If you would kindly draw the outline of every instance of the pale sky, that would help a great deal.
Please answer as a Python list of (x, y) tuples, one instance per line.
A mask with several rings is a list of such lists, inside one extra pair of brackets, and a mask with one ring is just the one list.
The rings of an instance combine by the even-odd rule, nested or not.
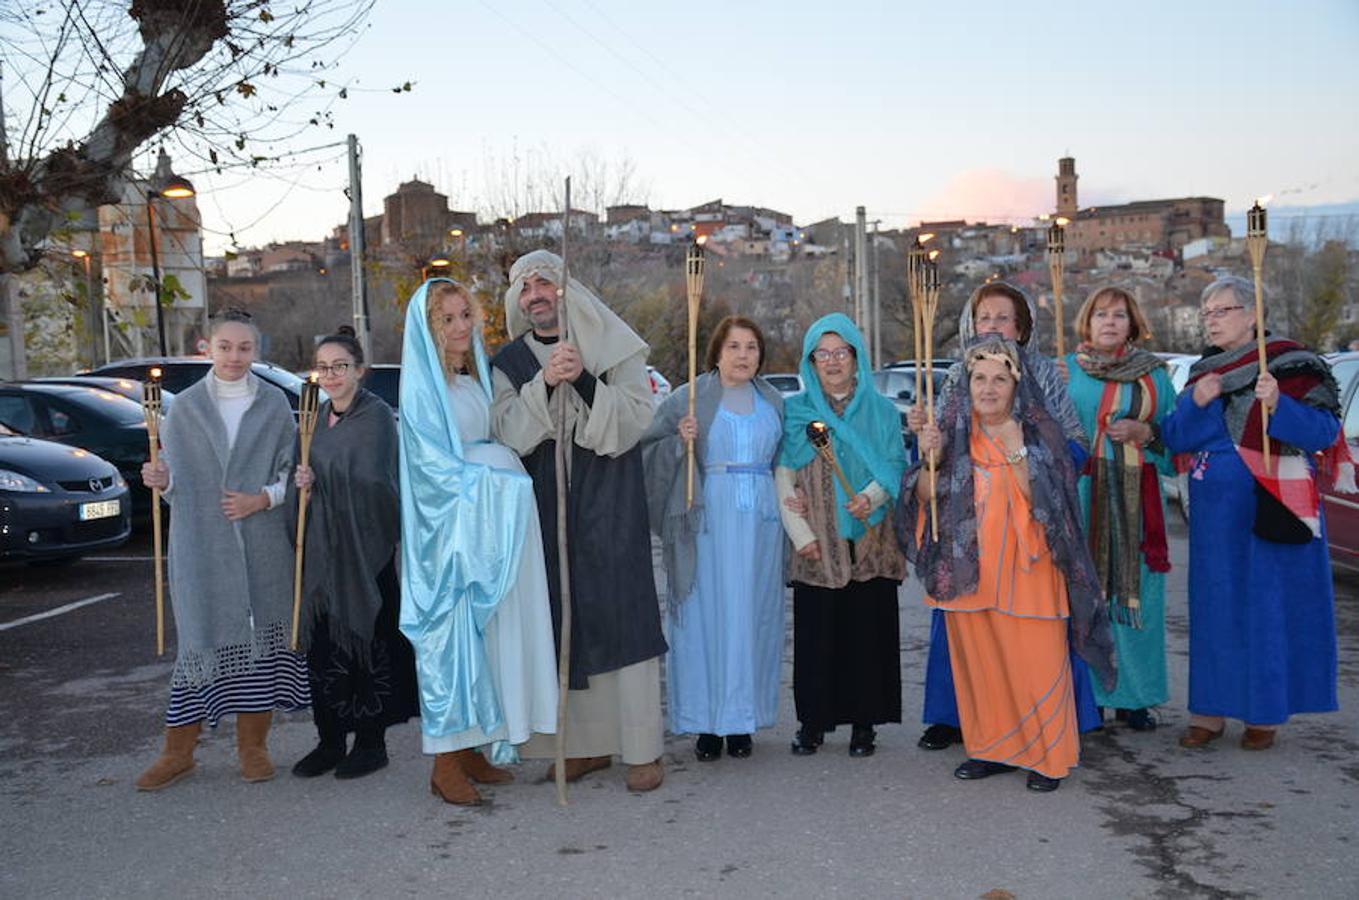
[[(1283, 206), (1359, 201), (1359, 4), (1358, 0), (1073, 2), (700, 2), (653, 4), (626, 0), (470, 0), (445, 3), (379, 0), (370, 27), (343, 67), (364, 89), (337, 105), (334, 132), (313, 132), (299, 147), (358, 134), (365, 152), (364, 205), (371, 216), (399, 182), (418, 175), (449, 195), (453, 208), (486, 210), (512, 160), (551, 157), (557, 169), (584, 155), (630, 162), (643, 189), (633, 198), (656, 207), (688, 207), (713, 198), (786, 210), (801, 224), (836, 215), (851, 220), (857, 204), (890, 227), (930, 218), (1001, 219), (1049, 211), (1058, 156), (1076, 156), (1081, 205), (1187, 195), (1223, 197), (1230, 213), (1271, 192)], [(344, 163), (328, 150), (320, 167), (283, 169), (267, 177), (196, 175), (209, 252), (224, 250), (230, 230), (243, 247), (284, 239), (319, 239), (346, 216)], [(385, 88), (410, 80), (415, 90), (397, 96)]]

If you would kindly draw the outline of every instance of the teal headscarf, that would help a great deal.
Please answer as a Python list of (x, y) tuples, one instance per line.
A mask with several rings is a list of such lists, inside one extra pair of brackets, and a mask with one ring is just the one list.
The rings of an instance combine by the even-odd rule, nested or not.
[[(426, 313), (429, 285), (449, 279), (432, 279), (417, 289), (408, 306), (403, 346), (400, 393), (401, 601), (400, 629), (415, 647), (423, 729), (432, 738), (477, 728), (489, 736), (502, 726), (503, 717), (485, 651), (483, 631), (515, 577), (530, 517), (536, 514), (532, 483), (527, 475), (467, 461), (450, 402), (445, 374)], [(491, 380), (481, 336), (474, 332), (473, 346), (476, 370), (489, 401)], [(512, 761), (513, 747), (497, 741), (492, 754), (498, 762)]]
[[(861, 333), (846, 315), (832, 312), (813, 323), (804, 338), (800, 371), (805, 389), (785, 403), (784, 436), (778, 465), (797, 470), (809, 464), (817, 453), (806, 436), (806, 424), (819, 420), (830, 427), (834, 452), (852, 488), (859, 491), (872, 480), (896, 499), (905, 467), (905, 455), (899, 414), (894, 404), (874, 388), (870, 364)], [(852, 399), (841, 417), (834, 414), (822, 390), (810, 356), (820, 339), (827, 333), (836, 333), (856, 351), (857, 381)], [(844, 539), (855, 540), (865, 534), (865, 526), (843, 508), (849, 499), (836, 481), (838, 531)], [(870, 525), (882, 521), (890, 504), (884, 503), (869, 518)]]

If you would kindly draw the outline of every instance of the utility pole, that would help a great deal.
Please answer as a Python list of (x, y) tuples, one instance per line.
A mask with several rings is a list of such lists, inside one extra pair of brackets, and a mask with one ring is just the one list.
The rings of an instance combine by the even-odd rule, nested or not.
[(872, 366), (875, 370), (883, 365), (880, 291), (879, 266), (878, 231), (881, 220), (874, 220), (868, 224), (872, 224), (872, 242), (870, 255), (871, 273), (872, 347)]
[(348, 227), (351, 271), (352, 313), (356, 335), (367, 360), (372, 362), (370, 332), (364, 268), (364, 226), (361, 184), (361, 166), (357, 136), (349, 133), (347, 141), (348, 149), (350, 214)]
[[(16, 380), (26, 379), (27, 374), (22, 310), (17, 288), (13, 276), (6, 272), (0, 272), (0, 313), (8, 327), (11, 351), (11, 369), (8, 376)], [(3, 66), (0, 62), (0, 165), (8, 165), (8, 141), (5, 123), (3, 97)]]
[(872, 312), (869, 302), (869, 276), (867, 262), (866, 210), (864, 206), (856, 207), (854, 251), (854, 275), (855, 323), (864, 337), (871, 367), (876, 357)]

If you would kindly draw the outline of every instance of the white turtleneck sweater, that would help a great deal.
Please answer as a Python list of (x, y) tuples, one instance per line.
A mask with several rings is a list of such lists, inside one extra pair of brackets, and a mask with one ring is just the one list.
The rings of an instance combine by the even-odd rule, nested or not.
[[(210, 371), (206, 376), (209, 392), (213, 398), (225, 426), (228, 452), (233, 448), (244, 414), (253, 402), (258, 388), (256, 382), (246, 376), (234, 381), (226, 381), (216, 376), (214, 372)], [(267, 495), (271, 509), (281, 504), (286, 496), (287, 473), (285, 471), (275, 483), (264, 486), (263, 491)], [(170, 482), (164, 493), (168, 494), (173, 486), (173, 473), (171, 469)]]

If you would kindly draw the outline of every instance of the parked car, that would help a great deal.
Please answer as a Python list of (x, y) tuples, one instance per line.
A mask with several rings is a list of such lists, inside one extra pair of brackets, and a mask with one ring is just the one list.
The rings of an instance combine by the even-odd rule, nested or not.
[[(917, 459), (916, 438), (907, 425), (907, 412), (916, 403), (916, 363), (907, 361), (892, 363), (873, 372), (874, 386), (878, 392), (892, 401), (899, 412), (903, 437), (905, 443), (908, 463), (912, 463)], [(951, 358), (938, 358), (933, 361), (932, 379), (936, 396), (945, 382), (948, 371), (958, 361)]]
[[(1340, 493), (1329, 485), (1323, 484), (1321, 488), (1330, 555), (1333, 566), (1359, 571), (1359, 494)], [(1341, 416), (1342, 432), (1348, 444), (1352, 456), (1359, 458), (1359, 388), (1359, 352), (1343, 352), (1326, 356), (1341, 391)]]
[(5, 382), (0, 385), (0, 422), (26, 435), (83, 449), (113, 464), (132, 491), (132, 502), (139, 511), (149, 507), (149, 492), (141, 486), (140, 467), (150, 454), (144, 416), (141, 406), (123, 396), (96, 387), (28, 382)]
[(116, 467), (87, 450), (25, 436), (0, 420), (0, 561), (22, 560), (37, 564), (70, 562), (86, 553), (116, 547), (126, 542), (131, 530), (129, 490)]
[(791, 396), (802, 392), (804, 388), (800, 374), (796, 373), (769, 373), (762, 376), (770, 385), (780, 392), (785, 399)]
[(399, 398), (401, 371), (401, 364), (369, 364), (361, 386), (377, 395), (389, 405), (395, 413), (399, 411)]
[[(143, 357), (112, 362), (80, 374), (120, 377), (146, 381), (152, 368), (159, 367), (162, 371), (162, 383), (163, 389), (179, 393), (203, 378), (212, 367), (211, 360), (205, 357)], [(303, 380), (291, 372), (271, 363), (258, 361), (252, 364), (253, 373), (269, 384), (283, 391), (295, 414), (297, 409)]]
[(647, 365), (647, 371), (653, 397), (654, 404), (659, 405), (672, 391), (671, 383), (655, 367)]
[[(113, 392), (140, 404), (142, 400), (142, 382), (131, 378), (88, 375), (72, 375), (70, 376), (53, 376), (29, 379), (32, 383), (49, 384), (61, 384), (94, 387)], [(163, 408), (168, 411), (175, 393), (162, 387), (162, 400)]]

